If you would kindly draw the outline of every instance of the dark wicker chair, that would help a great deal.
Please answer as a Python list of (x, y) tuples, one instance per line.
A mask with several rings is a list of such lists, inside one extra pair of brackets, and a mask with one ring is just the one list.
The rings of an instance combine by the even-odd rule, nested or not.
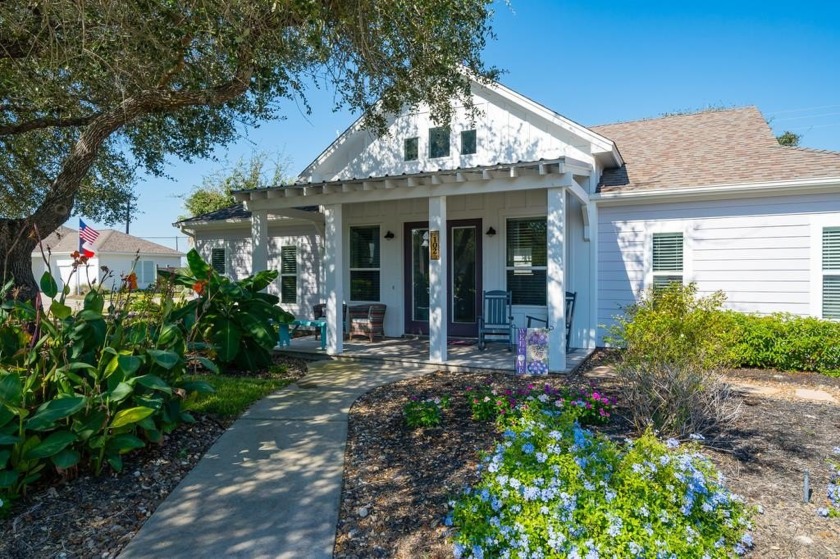
[(376, 303), (375, 304), (351, 306), (348, 310), (348, 329), (347, 334), (349, 338), (355, 335), (363, 335), (368, 337), (372, 343), (375, 336), (384, 337), (384, 318), (386, 311), (386, 304)]
[[(576, 292), (565, 292), (565, 318), (566, 322), (565, 326), (566, 338), (566, 352), (568, 353), (570, 349), (570, 336), (576, 300)], [(527, 317), (527, 327), (531, 328), (534, 323), (541, 327), (546, 327), (548, 324), (547, 319), (543, 319), (528, 315)]]

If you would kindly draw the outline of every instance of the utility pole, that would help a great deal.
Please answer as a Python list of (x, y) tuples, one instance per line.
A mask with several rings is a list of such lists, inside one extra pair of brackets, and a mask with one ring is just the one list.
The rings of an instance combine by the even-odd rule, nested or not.
[(130, 196), (127, 200), (126, 207), (126, 225), (125, 232), (128, 236), (129, 232), (130, 218), (131, 203), (131, 199)]

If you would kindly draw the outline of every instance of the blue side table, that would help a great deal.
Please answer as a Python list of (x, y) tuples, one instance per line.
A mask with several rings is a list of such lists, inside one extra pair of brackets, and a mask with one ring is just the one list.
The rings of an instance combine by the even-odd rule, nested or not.
[(286, 347), (291, 345), (291, 338), (289, 329), (289, 325), (286, 323), (280, 323), (278, 333), (278, 347)]
[[(327, 324), (325, 320), (317, 320), (297, 319), (291, 323), (296, 331), (298, 327), (303, 327), (316, 328), (320, 330), (320, 335), (321, 349), (326, 350), (326, 342)], [(282, 328), (281, 330), (281, 346), (282, 342)], [(286, 334), (288, 340), (288, 328)], [(290, 343), (290, 339), (289, 341), (286, 343)]]

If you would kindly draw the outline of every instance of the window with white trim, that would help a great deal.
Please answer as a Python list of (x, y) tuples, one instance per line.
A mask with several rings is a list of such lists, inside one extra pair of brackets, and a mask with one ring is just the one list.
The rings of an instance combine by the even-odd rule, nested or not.
[(450, 129), (447, 125), (446, 127), (435, 127), (429, 129), (429, 157), (432, 158), (450, 157)]
[(683, 283), (684, 264), (683, 259), (684, 245), (683, 232), (669, 232), (667, 233), (652, 233), (652, 285), (654, 289), (664, 288), (671, 283)]
[(355, 301), (380, 301), (380, 226), (375, 226), (350, 227), (350, 300)]
[(506, 268), (507, 282), (507, 290), (512, 292), (512, 305), (530, 305), (545, 306), (547, 302), (547, 220), (544, 216), (539, 218), (508, 219), (506, 232), (507, 250)]
[(828, 319), (840, 319), (840, 227), (824, 227), (822, 233), (822, 317)]
[(226, 270), (225, 248), (211, 248), (211, 265), (214, 270), (220, 274), (225, 274)]
[(281, 246), (280, 285), (280, 299), (282, 303), (293, 304), (297, 302), (298, 269), (297, 262), (297, 248), (294, 246)]

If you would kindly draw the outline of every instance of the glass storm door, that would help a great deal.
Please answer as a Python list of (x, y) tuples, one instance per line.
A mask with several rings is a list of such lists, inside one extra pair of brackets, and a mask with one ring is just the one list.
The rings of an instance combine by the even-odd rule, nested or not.
[[(448, 320), (448, 332), (450, 336), (477, 337), (477, 317), (481, 296), (481, 220), (459, 220), (448, 222), (448, 246), (446, 252), (448, 263), (448, 288), (450, 305), (447, 310)], [(427, 223), (406, 223), (405, 228), (405, 279), (406, 333), (427, 335), (429, 331), (429, 231)]]

